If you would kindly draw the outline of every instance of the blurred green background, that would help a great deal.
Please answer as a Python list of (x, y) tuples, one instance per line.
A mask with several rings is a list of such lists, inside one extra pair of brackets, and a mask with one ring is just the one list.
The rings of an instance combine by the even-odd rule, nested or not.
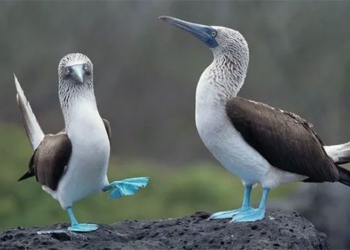
[[(15, 90), (12, 73), (16, 74), (44, 131), (53, 134), (64, 127), (57, 94), (57, 65), (63, 56), (74, 51), (87, 54), (94, 64), (95, 93), (101, 115), (110, 121), (112, 128), (112, 157), (109, 172), (110, 180), (143, 175), (152, 177), (149, 186), (135, 196), (109, 201), (106, 194), (89, 197), (77, 203), (75, 209), (78, 220), (109, 223), (124, 219), (166, 218), (190, 214), (198, 210), (210, 212), (234, 208), (240, 205), (243, 193), (241, 182), (218, 164), (201, 142), (194, 124), (194, 99), (196, 85), (200, 75), (212, 60), (211, 52), (193, 37), (157, 19), (161, 15), (169, 15), (193, 22), (230, 27), (239, 30), (245, 37), (250, 47), (250, 62), (246, 83), (238, 95), (297, 113), (313, 123), (317, 132), (327, 145), (347, 142), (350, 138), (350, 97), (350, 28), (350, 1), (261, 1), (168, 1), (0, 1), (0, 230), (18, 226), (36, 226), (68, 221), (67, 216), (58, 203), (42, 190), (34, 179), (18, 183), (17, 179), (25, 172), (32, 152), (24, 132), (15, 100)], [(281, 186), (272, 191), (269, 205), (301, 211), (331, 237), (333, 246), (350, 249), (349, 226), (350, 190), (342, 185), (315, 185), (306, 192), (299, 188), (306, 184)], [(253, 191), (253, 202), (258, 203), (261, 191), (260, 187)], [(295, 201), (288, 194), (299, 189), (301, 200)], [(332, 203), (327, 213), (321, 209)], [(310, 198), (305, 194), (316, 194)], [(337, 198), (330, 203), (331, 196)]]

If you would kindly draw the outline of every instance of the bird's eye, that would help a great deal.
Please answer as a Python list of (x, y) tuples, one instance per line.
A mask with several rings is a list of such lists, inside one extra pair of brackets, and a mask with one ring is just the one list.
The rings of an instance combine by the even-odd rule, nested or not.
[(217, 36), (217, 32), (216, 31), (212, 31), (211, 35), (212, 37), (216, 37)]
[(90, 76), (91, 72), (87, 64), (84, 64), (83, 67), (83, 69), (88, 76), (89, 74)]
[(65, 76), (68, 77), (71, 75), (72, 69), (69, 67), (68, 66), (65, 70)]

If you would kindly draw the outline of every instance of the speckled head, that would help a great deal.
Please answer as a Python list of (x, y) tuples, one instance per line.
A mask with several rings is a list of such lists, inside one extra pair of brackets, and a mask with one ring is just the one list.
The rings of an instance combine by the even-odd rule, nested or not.
[(199, 83), (204, 82), (209, 84), (215, 86), (215, 91), (221, 100), (223, 95), (226, 99), (236, 95), (244, 83), (249, 63), (249, 50), (248, 45), (244, 37), (237, 31), (229, 28), (218, 26), (208, 26), (185, 21), (172, 17), (162, 16), (159, 18), (177, 27), (190, 33), (208, 46), (212, 51), (214, 56), (214, 60), (203, 73), (200, 79)]
[(79, 53), (72, 53), (63, 57), (60, 62), (58, 67), (59, 87), (59, 96), (60, 102), (62, 107), (66, 107), (70, 105), (71, 101), (76, 100), (84, 99), (88, 99), (95, 100), (93, 86), (93, 65), (89, 58), (83, 54)]
[(63, 57), (60, 62), (58, 68), (58, 73), (60, 81), (68, 82), (77, 84), (92, 83), (93, 75), (93, 65), (89, 58), (83, 54), (79, 53), (72, 53)]
[(237, 31), (229, 28), (217, 26), (208, 26), (200, 24), (185, 21), (172, 17), (166, 16), (162, 16), (159, 18), (177, 27), (190, 33), (208, 46), (213, 52), (215, 57), (225, 56), (229, 58), (231, 62), (235, 59), (247, 64), (249, 60), (249, 50), (248, 45), (244, 37)]

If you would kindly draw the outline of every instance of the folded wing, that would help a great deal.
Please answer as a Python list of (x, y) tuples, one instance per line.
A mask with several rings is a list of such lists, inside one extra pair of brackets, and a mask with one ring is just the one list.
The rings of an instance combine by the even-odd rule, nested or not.
[(69, 161), (72, 151), (72, 145), (70, 140), (65, 133), (62, 132), (55, 135), (46, 135), (38, 147), (34, 152), (30, 160), (28, 172), (21, 177), (18, 181), (26, 179), (33, 176), (36, 176), (36, 180), (43, 185), (47, 186), (52, 190), (56, 190), (60, 179), (62, 176)]
[(307, 122), (295, 114), (274, 108), (264, 104), (255, 102), (242, 98), (235, 97), (228, 101), (226, 108), (227, 115), (234, 126), (240, 133), (246, 142), (265, 158), (271, 165), (282, 170), (293, 173), (306, 176), (309, 178), (305, 181), (320, 182), (328, 181), (333, 182), (339, 180), (339, 173), (337, 168), (332, 159), (328, 156), (323, 147), (323, 143), (312, 129), (312, 125)]

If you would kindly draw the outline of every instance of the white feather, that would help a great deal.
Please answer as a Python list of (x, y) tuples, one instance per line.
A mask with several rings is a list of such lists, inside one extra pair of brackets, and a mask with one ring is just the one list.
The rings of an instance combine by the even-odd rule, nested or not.
[(221, 86), (214, 83), (211, 73), (216, 64), (211, 64), (203, 73), (197, 86), (196, 95), (196, 125), (200, 136), (205, 145), (222, 165), (229, 171), (242, 179), (244, 183), (249, 184), (261, 183), (265, 188), (272, 188), (284, 183), (299, 181), (305, 179), (305, 176), (294, 174), (280, 170), (270, 165), (257, 151), (247, 144), (239, 132), (234, 127), (227, 116), (226, 111), (226, 96), (223, 92)]
[(107, 173), (110, 151), (110, 146), (108, 136), (103, 122), (96, 107), (95, 103), (88, 100), (83, 101), (81, 100), (77, 103), (72, 103), (69, 109), (71, 119), (67, 122), (66, 126), (67, 134), (71, 141), (72, 145), (72, 154), (65, 173), (60, 181), (56, 191), (49, 190), (45, 187), (42, 188), (51, 194), (54, 198), (58, 200), (63, 208), (70, 206), (75, 202), (91, 194), (97, 193), (101, 192), (103, 187), (108, 184)]
[(346, 143), (337, 145), (325, 146), (324, 147), (325, 150), (328, 155), (332, 158), (334, 162), (338, 162), (339, 161), (343, 158), (350, 158), (350, 142), (348, 142)]
[(19, 105), (24, 125), (26, 129), (27, 135), (31, 145), (32, 149), (34, 150), (37, 148), (44, 137), (45, 136), (32, 110), (30, 104), (27, 100), (22, 89), (20, 84), (15, 74), (14, 73), (14, 77), (17, 94), (16, 96), (18, 105)]

